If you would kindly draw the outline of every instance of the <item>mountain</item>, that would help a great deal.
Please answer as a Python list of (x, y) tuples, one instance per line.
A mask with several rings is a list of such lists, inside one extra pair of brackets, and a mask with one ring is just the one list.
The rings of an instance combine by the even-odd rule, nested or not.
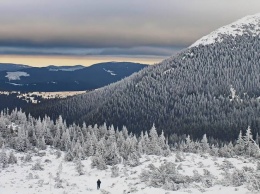
[(235, 37), (242, 36), (246, 35), (255, 37), (260, 35), (260, 14), (255, 14), (257, 15), (253, 15), (245, 17), (233, 23), (220, 28), (206, 36), (203, 37), (197, 41), (192, 45), (190, 46), (192, 47), (200, 45), (205, 45), (212, 44), (217, 42), (221, 42), (229, 37), (233, 38)]
[(16, 71), (24, 69), (31, 67), (30, 66), (18, 64), (6, 63), (0, 63), (0, 71)]
[(60, 113), (68, 123), (85, 121), (88, 124), (101, 124), (105, 122), (120, 127), (124, 124), (131, 132), (138, 133), (143, 130), (148, 130), (154, 123), (158, 130), (163, 130), (167, 135), (178, 134), (189, 134), (194, 138), (198, 138), (206, 132), (208, 136), (228, 141), (236, 139), (240, 130), (244, 131), (250, 124), (254, 136), (260, 132), (260, 63), (260, 40), (259, 36), (260, 20), (260, 15), (249, 16), (230, 25), (226, 26), (203, 38), (188, 48), (156, 65), (148, 67), (121, 81), (100, 89), (47, 106), (40, 106), (30, 112), (38, 116), (46, 113), (52, 117), (57, 117)]
[(0, 90), (27, 91), (68, 91), (87, 90), (91, 90), (96, 89), (120, 80), (142, 69), (147, 66), (143, 64), (126, 62), (107, 62), (93, 65), (88, 67), (80, 66), (81, 65), (73, 66), (63, 66), (59, 67), (55, 66), (41, 67), (32, 67), (16, 70), (10, 70), (0, 71)]
[(85, 67), (81, 65), (71, 66), (58, 66), (50, 65), (52, 66), (48, 66), (49, 71), (74, 71), (79, 70), (85, 68)]

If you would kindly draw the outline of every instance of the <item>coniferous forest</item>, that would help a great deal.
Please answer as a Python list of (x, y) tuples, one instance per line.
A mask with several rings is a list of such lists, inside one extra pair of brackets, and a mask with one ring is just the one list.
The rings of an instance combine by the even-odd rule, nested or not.
[(199, 138), (205, 133), (210, 137), (224, 141), (235, 140), (240, 130), (244, 131), (250, 126), (254, 137), (259, 133), (260, 125), (260, 105), (259, 101), (260, 91), (260, 70), (259, 66), (260, 52), (259, 37), (248, 34), (233, 37), (226, 35), (222, 42), (206, 45), (201, 45), (189, 48), (168, 59), (154, 66), (148, 67), (141, 71), (121, 81), (103, 88), (56, 103), (51, 103), (30, 108), (24, 111), (34, 116), (43, 118), (45, 114), (56, 120), (61, 115), (70, 124), (74, 123), (81, 124), (84, 122), (88, 125), (95, 123), (101, 125), (105, 122), (109, 125), (113, 125), (120, 128), (124, 125), (132, 132), (139, 135), (143, 130), (147, 130), (155, 123), (159, 132), (163, 130), (168, 137), (174, 134), (181, 135), (186, 134), (190, 134), (193, 139)]

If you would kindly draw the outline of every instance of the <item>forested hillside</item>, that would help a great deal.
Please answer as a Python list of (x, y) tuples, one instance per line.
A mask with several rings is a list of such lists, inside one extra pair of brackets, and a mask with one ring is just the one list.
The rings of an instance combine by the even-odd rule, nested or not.
[(32, 114), (37, 116), (46, 114), (54, 118), (61, 114), (68, 123), (77, 122), (81, 123), (84, 121), (88, 124), (96, 123), (99, 124), (106, 123), (121, 127), (125, 124), (129, 130), (138, 133), (151, 127), (154, 122), (159, 130), (164, 130), (167, 135), (175, 133), (180, 134), (189, 134), (194, 138), (200, 137), (205, 133), (211, 137), (218, 138), (224, 140), (234, 140), (239, 132), (245, 129), (250, 125), (255, 136), (260, 129), (260, 105), (259, 101), (260, 91), (260, 68), (259, 64), (260, 58), (260, 41), (259, 36), (251, 33), (250, 29), (258, 29), (260, 23), (252, 25), (247, 24), (250, 28), (241, 34), (235, 35), (221, 35), (221, 40), (210, 44), (201, 44), (191, 47), (168, 59), (154, 66), (149, 67), (121, 81), (98, 90), (47, 106), (41, 106), (36, 109), (29, 110)]

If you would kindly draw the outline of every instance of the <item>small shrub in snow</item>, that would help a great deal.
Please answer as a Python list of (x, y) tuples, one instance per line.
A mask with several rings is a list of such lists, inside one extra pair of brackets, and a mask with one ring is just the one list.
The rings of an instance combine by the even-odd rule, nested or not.
[(8, 163), (11, 164), (16, 164), (17, 162), (17, 157), (13, 154), (15, 153), (11, 152), (8, 159)]
[(64, 188), (62, 184), (62, 180), (60, 180), (56, 182), (54, 186), (54, 188)]
[(203, 172), (204, 176), (208, 176), (211, 175), (210, 171), (206, 169), (203, 169)]
[(41, 157), (46, 156), (46, 152), (38, 152), (37, 155)]
[(45, 159), (44, 163), (50, 163), (53, 162), (49, 159)]
[(213, 186), (214, 184), (214, 182), (216, 178), (211, 174), (209, 170), (205, 169), (203, 169), (202, 183), (204, 187), (209, 188)]
[(31, 162), (32, 160), (32, 158), (31, 154), (28, 153), (28, 155), (27, 153), (24, 159), (25, 162)]
[(180, 152), (177, 152), (175, 158), (175, 162), (181, 162), (185, 160), (184, 158), (185, 157), (181, 155)]
[(119, 167), (117, 166), (112, 166), (111, 169), (111, 176), (112, 178), (120, 176), (119, 175)]
[(208, 159), (208, 156), (204, 154), (201, 154), (201, 157), (205, 159)]
[(39, 175), (37, 173), (35, 176), (34, 174), (34, 179), (39, 179)]
[(231, 169), (236, 167), (229, 161), (225, 159), (224, 159), (223, 163), (220, 165), (221, 169), (226, 170)]
[(32, 167), (31, 169), (34, 170), (42, 170), (40, 171), (44, 170), (44, 169), (39, 159)]
[(205, 167), (203, 163), (201, 162), (200, 162), (197, 164), (199, 168), (204, 168)]
[(39, 187), (42, 187), (44, 182), (44, 180), (40, 179), (41, 180), (37, 180), (39, 181), (37, 182)]
[(176, 166), (175, 164), (170, 162), (166, 162), (166, 163), (161, 165), (159, 168), (153, 167), (152, 166), (152, 170), (146, 170), (142, 171), (141, 176), (140, 174), (140, 179), (145, 182), (150, 186), (156, 187), (158, 188), (160, 187), (172, 189), (180, 189), (184, 183), (188, 183), (187, 184), (190, 182), (190, 178), (188, 176), (184, 176), (178, 173), (177, 169), (176, 171)]
[(246, 182), (247, 189), (250, 189), (248, 190), (253, 191), (259, 193), (260, 191), (260, 174), (258, 173), (247, 173), (247, 177), (246, 175), (247, 179)]
[(68, 151), (65, 155), (64, 160), (67, 161), (73, 161), (74, 157), (71, 151)]
[(151, 163), (151, 164), (148, 165), (148, 168), (151, 170), (155, 170), (156, 169), (155, 165)]
[(33, 175), (34, 174), (30, 173), (26, 176), (26, 179), (30, 180), (33, 179)]
[(183, 170), (183, 167), (181, 163), (179, 166), (178, 164), (177, 170)]
[(193, 175), (192, 180), (195, 182), (201, 182), (202, 178), (202, 177), (198, 172), (197, 170), (193, 170)]
[(231, 175), (231, 182), (233, 186), (239, 186), (243, 185), (246, 181), (245, 171), (236, 169)]
[(254, 173), (253, 172), (255, 171), (254, 168), (246, 166), (243, 166), (242, 169), (246, 172)]
[(4, 144), (4, 140), (0, 135), (0, 146), (1, 148)]
[(111, 194), (111, 193), (105, 190), (101, 189), (100, 190), (101, 194)]
[(56, 151), (55, 154), (57, 159), (61, 157), (62, 153), (60, 150)]
[[(63, 188), (62, 184), (62, 180), (61, 180), (60, 176), (62, 172), (63, 166), (61, 162), (58, 167), (58, 169), (56, 173), (56, 177), (54, 178), (55, 182), (55, 183), (54, 187), (57, 188)], [(52, 176), (50, 173), (50, 176), (49, 174), (51, 180)]]
[(166, 180), (164, 185), (162, 187), (163, 189), (168, 190), (176, 191), (180, 189), (180, 186), (177, 186), (179, 185), (173, 182), (168, 182), (170, 181)]
[(204, 178), (202, 182), (204, 187), (209, 188), (213, 186), (213, 182), (212, 178), (208, 177), (206, 178)]

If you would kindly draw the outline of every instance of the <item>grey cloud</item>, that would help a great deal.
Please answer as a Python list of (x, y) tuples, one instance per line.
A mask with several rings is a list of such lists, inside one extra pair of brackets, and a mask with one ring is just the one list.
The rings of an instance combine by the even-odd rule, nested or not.
[(143, 47), (121, 48), (43, 48), (37, 47), (39, 48), (25, 47), (2, 47), (4, 46), (0, 47), (0, 55), (13, 55), (11, 54), (18, 55), (43, 55), (48, 56), (46, 55), (64, 56), (68, 55), (73, 56), (93, 56), (98, 55), (119, 56), (170, 56), (178, 51), (183, 48), (181, 47), (166, 47), (162, 48), (158, 47)]
[[(15, 0), (5, 0), (1, 2), (0, 11), (1, 15), (0, 20), (0, 45), (2, 46), (1, 53), (29, 53), (66, 54), (70, 53), (75, 54), (79, 54), (83, 50), (101, 54), (111, 54), (115, 53), (120, 54), (149, 54), (168, 55), (173, 50), (178, 47), (182, 48), (188, 46), (204, 35), (217, 28), (229, 23), (246, 15), (259, 12), (260, 0), (165, 0), (161, 1), (155, 0), (133, 0), (129, 1), (115, 0), (54, 0), (46, 0), (42, 1), (28, 0), (19, 1)], [(3, 48), (11, 47), (14, 49), (4, 50)]]

